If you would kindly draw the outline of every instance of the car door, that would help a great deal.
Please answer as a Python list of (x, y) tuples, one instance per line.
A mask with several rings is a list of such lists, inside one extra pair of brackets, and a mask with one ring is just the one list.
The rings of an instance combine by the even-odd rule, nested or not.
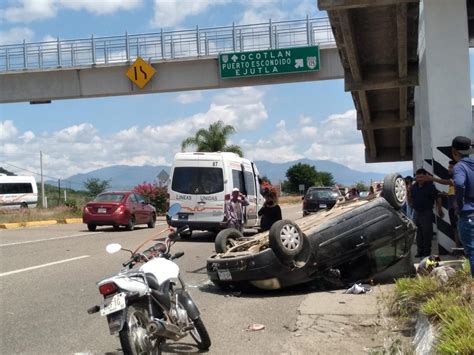
[(142, 218), (138, 204), (135, 194), (134, 195), (133, 193), (128, 196), (127, 203), (128, 208), (132, 216), (133, 215), (135, 219), (135, 224), (138, 224), (143, 223)]
[(138, 194), (135, 194), (135, 198), (137, 202), (137, 210), (139, 211), (141, 223), (146, 223), (150, 220), (151, 210), (148, 204), (147, 204), (142, 196)]

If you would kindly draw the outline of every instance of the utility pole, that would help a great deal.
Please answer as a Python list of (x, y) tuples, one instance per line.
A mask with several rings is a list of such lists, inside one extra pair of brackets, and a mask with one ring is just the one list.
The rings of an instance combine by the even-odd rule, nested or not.
[(40, 151), (40, 160), (41, 178), (41, 185), (42, 203), (42, 208), (46, 208), (45, 196), (44, 189), (44, 185), (43, 170), (42, 155), (42, 151)]
[(61, 197), (61, 190), (60, 179), (58, 179), (58, 206), (60, 205)]

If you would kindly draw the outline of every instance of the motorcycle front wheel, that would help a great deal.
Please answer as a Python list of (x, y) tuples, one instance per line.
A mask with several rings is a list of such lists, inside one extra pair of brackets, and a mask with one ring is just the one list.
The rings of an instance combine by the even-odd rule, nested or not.
[(194, 329), (190, 331), (191, 336), (192, 336), (196, 343), (198, 348), (201, 350), (207, 350), (211, 345), (211, 341), (209, 335), (201, 318), (199, 317), (193, 321), (194, 325)]
[(146, 328), (149, 319), (147, 307), (141, 304), (134, 304), (129, 306), (125, 309), (126, 315), (125, 322), (123, 328), (119, 333), (119, 337), (123, 352), (126, 355), (133, 355), (150, 354), (157, 355), (161, 354), (160, 347), (161, 343), (160, 339), (151, 339), (148, 335)]

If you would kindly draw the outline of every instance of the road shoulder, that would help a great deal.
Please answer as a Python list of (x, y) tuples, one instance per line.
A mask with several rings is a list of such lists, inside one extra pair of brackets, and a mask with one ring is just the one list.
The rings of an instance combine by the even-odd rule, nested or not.
[(307, 296), (298, 307), (296, 323), (285, 349), (284, 354), (353, 354), (367, 354), (370, 350), (379, 351), (387, 350), (396, 346), (409, 346), (411, 338), (403, 334), (394, 321), (386, 315), (384, 300), (393, 289), (393, 285), (374, 286), (371, 292), (364, 294), (344, 294), (344, 290), (321, 292), (316, 292)]

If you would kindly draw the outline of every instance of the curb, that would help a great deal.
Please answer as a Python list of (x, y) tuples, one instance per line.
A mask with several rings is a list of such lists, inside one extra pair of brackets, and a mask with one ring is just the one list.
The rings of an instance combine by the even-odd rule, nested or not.
[(82, 219), (80, 218), (65, 218), (67, 219), (52, 220), (32, 221), (28, 222), (12, 223), (1, 223), (0, 225), (0, 229), (14, 229), (26, 227), (32, 227), (52, 225), (59, 224), (63, 224), (82, 223)]
[[(33, 221), (28, 222), (10, 223), (0, 223), (0, 229), (15, 229), (27, 227), (33, 227), (50, 225), (59, 224), (71, 224), (82, 223), (82, 218), (66, 218), (64, 219), (53, 220)], [(166, 221), (165, 216), (157, 216), (157, 221)]]

